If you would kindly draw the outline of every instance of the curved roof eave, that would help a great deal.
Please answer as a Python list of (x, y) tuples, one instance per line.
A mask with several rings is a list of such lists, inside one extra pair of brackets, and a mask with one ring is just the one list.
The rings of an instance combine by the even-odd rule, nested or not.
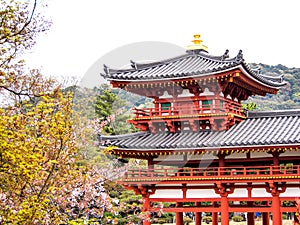
[(215, 150), (232, 149), (240, 149), (251, 148), (252, 149), (268, 148), (271, 146), (274, 147), (285, 148), (294, 147), (298, 147), (299, 145), (299, 143), (292, 143), (290, 144), (282, 144), (262, 145), (250, 145), (230, 146), (225, 146), (227, 145), (219, 146), (214, 146), (204, 147), (206, 146), (195, 148), (181, 148), (183, 147), (176, 149), (178, 148), (169, 148), (171, 149), (163, 148), (155, 148), (157, 149), (149, 148), (138, 148), (134, 149), (122, 148), (115, 146), (117, 147), (113, 149), (116, 151), (134, 151), (138, 152), (153, 151), (178, 151), (187, 151), (204, 150), (211, 151)]
[(256, 82), (260, 84), (274, 89), (274, 88), (278, 90), (279, 88), (280, 87), (286, 84), (286, 82), (283, 82), (282, 84), (278, 84), (275, 86), (271, 86), (270, 83), (269, 85), (267, 81), (264, 82), (259, 80), (259, 79), (254, 77), (254, 76), (250, 74), (244, 66), (240, 65), (238, 65), (237, 68), (238, 68), (249, 78), (256, 81)]
[[(254, 80), (260, 84), (268, 87), (271, 88), (280, 89), (278, 88), (286, 84), (286, 82), (276, 85), (276, 87), (271, 85), (266, 82), (261, 81), (257, 78), (256, 78), (248, 72), (248, 70), (241, 64), (235, 66), (221, 71), (209, 72), (198, 74), (185, 76), (184, 78), (195, 78), (200, 76), (198, 75), (204, 76), (202, 77), (209, 76), (218, 74), (221, 72), (227, 72), (235, 69), (239, 69), (249, 78), (253, 80)], [(108, 81), (127, 82), (137, 83), (141, 82), (158, 81), (162, 81), (162, 80), (166, 81), (170, 80), (171, 81), (180, 80), (184, 77), (180, 76), (182, 77), (159, 78), (149, 79), (126, 79), (128, 80), (121, 79), (107, 78)]]

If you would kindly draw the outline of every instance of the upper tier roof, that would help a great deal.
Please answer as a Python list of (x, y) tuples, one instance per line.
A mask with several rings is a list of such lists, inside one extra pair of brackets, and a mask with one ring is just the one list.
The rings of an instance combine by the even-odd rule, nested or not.
[(248, 112), (248, 118), (226, 131), (217, 131), (217, 132), (206, 130), (198, 132), (194, 132), (184, 131), (176, 133), (164, 132), (153, 134), (146, 132), (140, 132), (131, 134), (114, 136), (101, 136), (101, 141), (104, 146), (115, 146), (119, 149), (140, 151), (193, 149), (220, 148), (248, 148), (258, 146), (263, 147), (276, 146), (299, 145), (300, 141), (300, 110), (287, 110), (283, 111)]
[(147, 63), (141, 64), (131, 61), (132, 68), (119, 70), (111, 69), (104, 65), (104, 73), (100, 74), (108, 80), (113, 81), (140, 82), (145, 81), (178, 80), (183, 78), (202, 77), (236, 69), (239, 69), (249, 77), (270, 87), (277, 88), (284, 85), (283, 76), (269, 76), (261, 74), (259, 69), (252, 69), (247, 63), (246, 65), (241, 49), (235, 58), (229, 58), (228, 51), (227, 49), (226, 52), (221, 56), (212, 56), (203, 51), (187, 51), (187, 53), (183, 55), (165, 60), (151, 63)]

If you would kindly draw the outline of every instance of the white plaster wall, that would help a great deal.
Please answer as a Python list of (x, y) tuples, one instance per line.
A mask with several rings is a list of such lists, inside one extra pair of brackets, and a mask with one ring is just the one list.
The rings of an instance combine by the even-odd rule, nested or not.
[(190, 93), (188, 89), (183, 89), (182, 94), (178, 95), (178, 97), (189, 97), (194, 96), (194, 95)]
[(265, 152), (261, 152), (263, 151), (259, 152), (251, 152), (250, 155), (251, 158), (259, 158), (272, 157), (272, 155)]
[(186, 197), (189, 198), (217, 198), (221, 196), (217, 194), (216, 194), (214, 190), (197, 189), (189, 189), (191, 190), (187, 190)]
[(163, 95), (159, 97), (160, 99), (163, 98), (173, 98), (172, 94), (171, 96), (167, 91), (164, 91)]
[(265, 188), (256, 188), (252, 189), (252, 197), (272, 197), (272, 196), (271, 194), (267, 192)]
[(200, 94), (200, 96), (213, 96), (214, 94), (215, 93), (208, 90), (210, 89), (206, 88), (205, 88), (203, 93)]
[(150, 198), (183, 198), (183, 194), (182, 190), (156, 190), (155, 194), (151, 195)]
[[(217, 194), (216, 194), (214, 190), (196, 189), (188, 189), (186, 195), (187, 198), (218, 198), (221, 197)], [(150, 198), (182, 198), (183, 194), (182, 190), (156, 190), (155, 194), (151, 195)], [(252, 197), (272, 197), (272, 195), (271, 194), (267, 192), (265, 188), (256, 188), (252, 189)], [(296, 197), (300, 196), (300, 188), (288, 188), (287, 187), (286, 192), (280, 194), (280, 197)], [(238, 188), (233, 191), (235, 192), (231, 194), (227, 197), (248, 197), (248, 193), (246, 189), (240, 189)]]
[(300, 195), (300, 188), (287, 188), (285, 192), (280, 194), (280, 197), (299, 197)]
[(289, 150), (285, 152), (281, 154), (280, 153), (280, 157), (285, 156), (299, 156), (300, 154), (300, 152), (298, 151), (293, 151), (295, 150), (289, 151)]
[(192, 155), (188, 155), (187, 158), (193, 160), (207, 160), (218, 159), (216, 158), (218, 157), (213, 154), (205, 153), (206, 154)]
[(236, 188), (233, 193), (228, 195), (228, 197), (248, 197), (248, 193), (247, 189)]
[(244, 153), (238, 152), (240, 153), (235, 152), (226, 157), (226, 159), (242, 158), (246, 158), (246, 156), (247, 158), (246, 153)]
[(161, 155), (163, 156), (159, 156), (153, 160), (156, 161), (162, 161), (166, 160), (179, 161), (183, 161), (184, 157), (183, 155)]

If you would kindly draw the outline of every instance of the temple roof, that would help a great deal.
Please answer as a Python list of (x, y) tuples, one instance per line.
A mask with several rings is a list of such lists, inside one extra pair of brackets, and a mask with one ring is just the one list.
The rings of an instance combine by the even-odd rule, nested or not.
[(133, 82), (150, 81), (173, 80), (181, 79), (185, 78), (202, 77), (236, 69), (239, 69), (249, 77), (270, 87), (276, 88), (284, 85), (285, 83), (282, 76), (268, 76), (260, 73), (260, 69), (252, 69), (245, 61), (241, 50), (235, 57), (229, 59), (228, 50), (221, 56), (212, 56), (203, 51), (187, 51), (187, 53), (183, 55), (165, 60), (151, 63), (144, 63), (142, 64), (131, 61), (131, 69), (123, 69), (119, 70), (111, 69), (104, 64), (104, 73), (100, 74), (109, 81), (124, 81)]
[(101, 136), (100, 138), (103, 146), (116, 146), (118, 149), (139, 151), (188, 149), (213, 148), (226, 148), (230, 147), (234, 148), (239, 147), (249, 147), (262, 146), (260, 147), (276, 146), (299, 145), (300, 141), (300, 110), (286, 110), (280, 111), (248, 112), (248, 118), (226, 131), (222, 131), (216, 132), (207, 130), (198, 132), (185, 131), (174, 133), (164, 132), (153, 134), (149, 132), (140, 132), (131, 134), (112, 136)]

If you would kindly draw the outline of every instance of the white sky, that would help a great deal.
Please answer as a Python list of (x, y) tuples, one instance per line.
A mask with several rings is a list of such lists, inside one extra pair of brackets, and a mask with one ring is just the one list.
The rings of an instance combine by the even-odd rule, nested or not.
[(109, 52), (119, 47), (136, 42), (147, 41), (157, 41), (171, 43), (185, 48), (193, 38), (193, 34), (200, 33), (204, 44), (208, 46), (210, 55), (222, 55), (228, 48), (231, 57), (235, 56), (239, 49), (243, 50), (244, 57), (248, 63), (254, 62), (274, 65), (281, 64), (291, 67), (300, 67), (300, 33), (299, 28), (300, 16), (298, 0), (221, 0), (187, 0), (183, 1), (169, 0), (87, 0), (83, 1), (77, 0), (50, 0), (49, 7), (43, 12), (51, 17), (53, 24), (49, 32), (40, 36), (29, 58), (29, 66), (41, 67), (43, 72), (49, 75), (64, 76), (77, 76), (82, 77), (93, 63)]

